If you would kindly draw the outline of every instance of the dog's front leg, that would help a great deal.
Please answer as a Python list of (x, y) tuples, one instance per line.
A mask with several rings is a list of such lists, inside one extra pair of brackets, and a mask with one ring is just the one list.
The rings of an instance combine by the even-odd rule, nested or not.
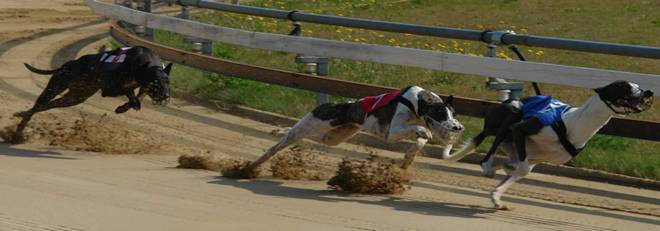
[(416, 144), (412, 145), (405, 155), (401, 167), (403, 169), (407, 169), (413, 162), (415, 157), (428, 141), (428, 139), (420, 137), (419, 136), (416, 140)]
[(432, 138), (432, 133), (426, 128), (422, 126), (416, 125), (407, 125), (403, 125), (395, 126), (394, 125), (390, 128), (386, 138), (387, 142), (395, 142), (403, 139), (407, 136), (412, 133), (416, 134), (417, 137), (420, 137), (428, 140)]
[(392, 142), (400, 140), (404, 138), (408, 135), (414, 132), (417, 136), (416, 143), (405, 153), (404, 159), (402, 163), (401, 168), (406, 169), (413, 163), (414, 159), (417, 154), (423, 147), (428, 141), (428, 140), (432, 138), (432, 134), (429, 130), (422, 126), (416, 125), (403, 125), (399, 126), (395, 126), (391, 128), (387, 137), (388, 141)]
[(138, 111), (142, 108), (141, 107), (140, 99), (143, 98), (146, 93), (141, 89), (140, 90), (137, 97), (132, 89), (126, 94), (129, 100), (130, 101), (116, 108), (115, 112), (119, 114), (120, 113), (124, 113), (128, 111), (128, 110), (132, 108)]

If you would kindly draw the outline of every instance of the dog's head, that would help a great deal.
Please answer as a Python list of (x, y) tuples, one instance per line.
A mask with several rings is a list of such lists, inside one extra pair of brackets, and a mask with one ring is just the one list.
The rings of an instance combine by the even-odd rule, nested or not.
[(453, 96), (449, 96), (444, 103), (441, 98), (432, 92), (427, 91), (423, 91), (418, 94), (419, 100), (418, 104), (419, 110), (419, 115), (424, 121), (427, 127), (434, 133), (440, 136), (444, 140), (449, 143), (453, 143), (457, 141), (464, 129), (463, 125), (459, 121), (454, 118), (453, 100)]
[(138, 80), (140, 87), (145, 89), (147, 93), (154, 103), (155, 104), (165, 105), (170, 97), (169, 78), (169, 74), (171, 70), (172, 62), (164, 68), (161, 66), (149, 66), (145, 67), (143, 74)]
[(611, 108), (615, 113), (620, 114), (640, 113), (641, 112), (649, 109), (653, 102), (653, 91), (641, 89), (639, 85), (628, 81), (618, 80), (606, 86), (595, 89), (595, 92), (599, 94), (601, 100)]

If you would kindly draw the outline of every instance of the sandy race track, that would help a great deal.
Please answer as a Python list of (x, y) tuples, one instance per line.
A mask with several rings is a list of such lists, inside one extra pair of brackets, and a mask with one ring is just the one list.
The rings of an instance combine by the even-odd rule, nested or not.
[[(176, 169), (176, 158), (182, 154), (210, 153), (233, 158), (253, 159), (278, 139), (269, 133), (276, 127), (174, 99), (167, 108), (158, 108), (148, 105), (141, 111), (117, 115), (112, 112), (124, 99), (111, 99), (95, 96), (84, 105), (38, 114), (34, 117), (27, 132), (29, 139), (27, 143), (19, 145), (0, 144), (0, 230), (484, 230), (660, 230), (660, 192), (554, 176), (535, 174), (513, 187), (504, 199), (514, 211), (496, 211), (491, 208), (487, 191), (499, 181), (481, 177), (477, 166), (460, 163), (446, 163), (436, 159), (420, 158), (414, 169), (416, 176), (412, 189), (400, 195), (390, 196), (347, 195), (327, 189), (324, 181), (285, 181), (271, 178), (267, 174), (255, 180), (237, 180), (219, 177), (217, 172)], [(0, 8), (0, 127), (15, 125), (14, 112), (29, 108), (49, 77), (30, 74), (21, 63), (26, 62), (45, 68), (56, 66), (79, 55), (94, 52), (108, 39), (106, 20), (92, 15), (80, 1), (62, 0), (2, 0)], [(345, 144), (331, 148), (314, 146), (320, 165), (330, 173), (342, 156), (365, 157), (372, 151), (383, 156), (399, 158), (401, 154), (355, 145)]]

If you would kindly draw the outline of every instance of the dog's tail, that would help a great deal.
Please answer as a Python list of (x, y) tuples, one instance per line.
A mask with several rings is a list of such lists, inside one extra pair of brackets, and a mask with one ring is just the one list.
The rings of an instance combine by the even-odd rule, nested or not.
[(472, 139), (466, 142), (459, 150), (452, 154), (448, 155), (444, 155), (443, 154), (442, 159), (449, 161), (457, 161), (461, 159), (465, 156), (474, 152), (478, 146), (482, 143), (487, 136), (485, 131), (482, 131), (482, 132)]
[(30, 65), (31, 64), (24, 63), (24, 66), (29, 70), (32, 72), (43, 75), (49, 75), (54, 73), (59, 69), (49, 70), (45, 70), (39, 69)]

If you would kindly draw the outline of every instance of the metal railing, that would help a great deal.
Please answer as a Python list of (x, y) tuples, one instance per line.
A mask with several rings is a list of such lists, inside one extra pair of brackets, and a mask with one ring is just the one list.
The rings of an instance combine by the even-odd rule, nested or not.
[(660, 59), (660, 48), (644, 46), (602, 42), (529, 35), (520, 35), (505, 31), (483, 31), (468, 29), (461, 29), (391, 22), (316, 14), (248, 6), (223, 3), (204, 0), (165, 0), (183, 5), (243, 14), (305, 22), (367, 29), (391, 32), (395, 32), (438, 37), (468, 40), (507, 45), (520, 45), (568, 50), (646, 58)]

